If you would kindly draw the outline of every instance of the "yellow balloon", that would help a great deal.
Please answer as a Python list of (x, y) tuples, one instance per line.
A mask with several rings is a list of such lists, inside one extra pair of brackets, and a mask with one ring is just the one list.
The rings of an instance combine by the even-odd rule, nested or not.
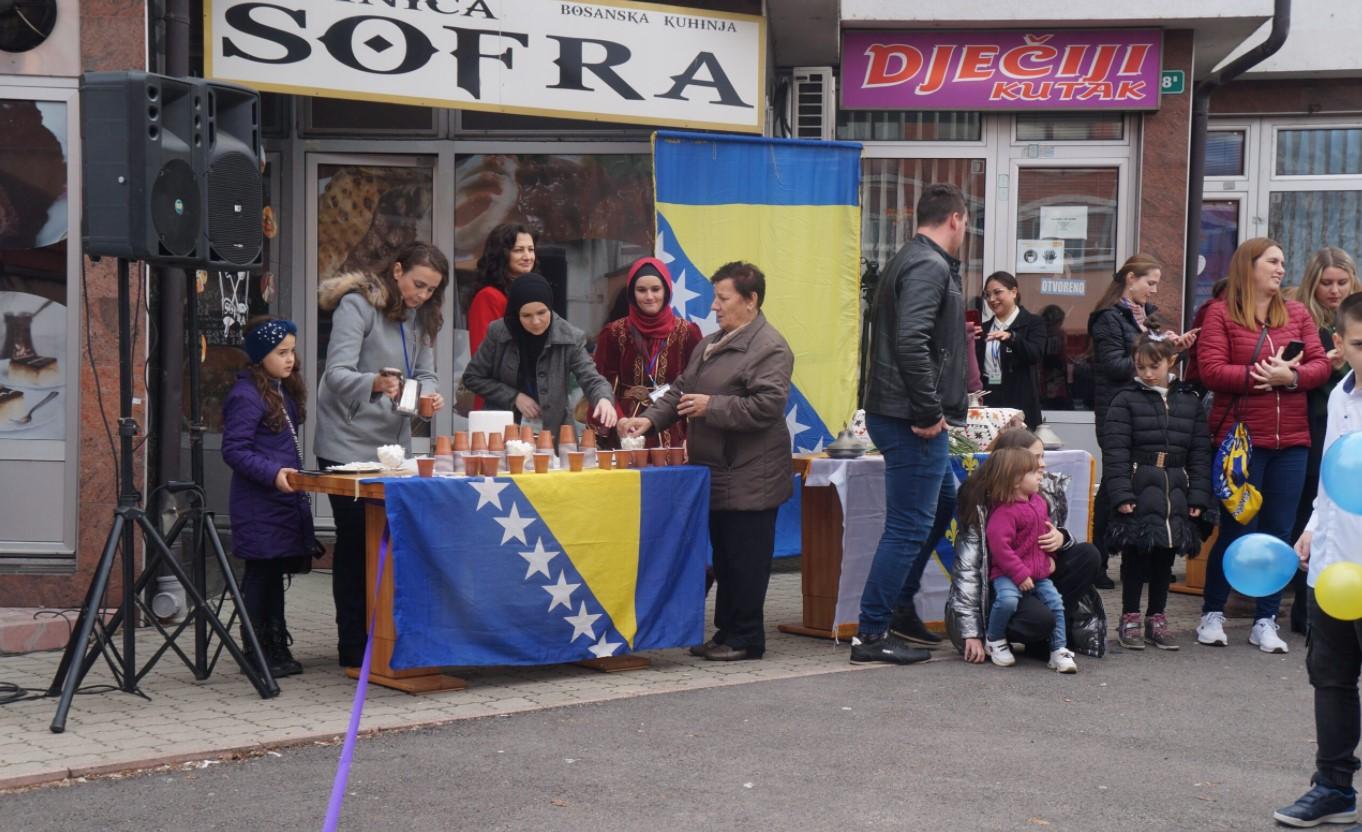
[(1332, 618), (1345, 621), (1354, 621), (1362, 618), (1362, 564), (1350, 562), (1337, 562), (1330, 565), (1320, 572), (1315, 584), (1315, 599), (1320, 609)]

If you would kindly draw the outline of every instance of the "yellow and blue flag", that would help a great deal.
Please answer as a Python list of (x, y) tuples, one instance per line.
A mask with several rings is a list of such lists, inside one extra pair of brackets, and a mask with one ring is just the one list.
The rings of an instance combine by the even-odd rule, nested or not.
[(860, 329), (860, 144), (778, 139), (662, 131), (653, 137), (657, 232), (656, 256), (669, 264), (674, 283), (672, 303), (677, 314), (699, 325), (705, 335), (717, 329), (708, 277), (726, 262), (741, 260), (756, 264), (768, 277), (763, 312), (790, 345), (795, 355), (794, 376), (786, 416), (794, 450), (818, 451), (853, 414), (857, 385)]
[(385, 482), (394, 579), (394, 668), (485, 665), (538, 665), (623, 655), (640, 650), (684, 646), (702, 642), (709, 500), (709, 471), (701, 466), (624, 471), (604, 471), (491, 478), (437, 478), (392, 480)]

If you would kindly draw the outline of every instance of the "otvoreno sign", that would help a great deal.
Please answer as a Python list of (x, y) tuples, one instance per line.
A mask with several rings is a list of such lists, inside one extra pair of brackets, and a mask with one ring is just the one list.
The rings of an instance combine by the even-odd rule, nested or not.
[(1028, 30), (1010, 31), (911, 32), (845, 31), (842, 38), (842, 106), (846, 109), (877, 110), (1138, 110), (1159, 108), (1162, 34), (1161, 30)]
[(764, 125), (765, 22), (761, 17), (611, 0), (568, 2), (561, 0), (205, 0), (205, 75), (267, 91), (526, 114), (762, 133)]

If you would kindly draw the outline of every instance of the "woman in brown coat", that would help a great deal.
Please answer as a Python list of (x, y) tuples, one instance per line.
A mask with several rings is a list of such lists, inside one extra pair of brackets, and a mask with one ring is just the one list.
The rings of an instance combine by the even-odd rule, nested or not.
[(721, 266), (712, 279), (715, 297), (712, 306), (720, 329), (698, 343), (683, 374), (665, 395), (641, 416), (619, 422), (620, 435), (634, 436), (665, 429), (682, 416), (688, 419), (688, 451), (690, 462), (711, 468), (710, 531), (717, 588), (714, 637), (691, 651), (712, 661), (760, 660), (765, 650), (763, 610), (772, 560), (777, 509), (791, 494), (790, 440), (785, 417), (794, 359), (787, 342), (759, 311), (765, 294), (765, 275), (750, 263), (734, 262)]

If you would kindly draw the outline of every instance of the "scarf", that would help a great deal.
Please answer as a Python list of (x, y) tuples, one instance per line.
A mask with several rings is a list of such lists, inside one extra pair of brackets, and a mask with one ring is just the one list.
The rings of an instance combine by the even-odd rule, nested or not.
[(537, 399), (537, 363), (548, 340), (549, 329), (538, 335), (534, 335), (524, 328), (519, 317), (521, 309), (528, 304), (538, 302), (543, 303), (552, 311), (554, 298), (552, 288), (545, 278), (535, 273), (528, 273), (515, 280), (509, 288), (507, 307), (503, 317), (503, 322), (517, 344), (520, 359), (517, 377), (517, 390)]
[[(656, 258), (647, 257), (636, 260), (631, 269), (626, 289), (628, 301), (628, 319), (630, 327), (647, 341), (665, 339), (675, 327), (675, 317), (671, 304), (673, 289), (669, 272), (665, 264)], [(638, 307), (635, 295), (636, 281), (645, 276), (657, 277), (662, 281), (664, 289), (664, 305), (658, 313), (651, 315), (644, 312)]]
[(1131, 311), (1138, 326), (1142, 332), (1147, 330), (1147, 316), (1145, 307), (1140, 304), (1136, 304), (1126, 297), (1122, 297), (1120, 301), (1122, 305)]

